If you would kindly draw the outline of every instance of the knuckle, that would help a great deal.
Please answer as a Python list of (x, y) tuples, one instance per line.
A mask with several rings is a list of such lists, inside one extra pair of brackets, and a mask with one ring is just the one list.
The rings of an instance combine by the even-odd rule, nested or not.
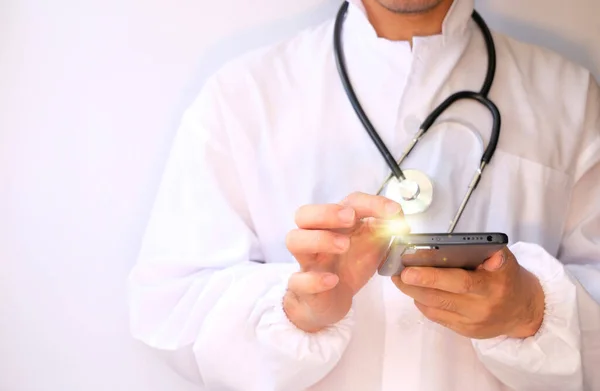
[(448, 311), (455, 312), (456, 310), (456, 306), (455, 302), (447, 298), (441, 298), (440, 301), (441, 308)]
[(435, 305), (437, 308), (449, 311), (454, 311), (455, 309), (455, 303), (447, 297), (437, 294), (433, 294), (432, 300), (434, 301)]
[(470, 293), (473, 289), (475, 284), (472, 277), (467, 273), (464, 273), (463, 276), (461, 284), (459, 288), (459, 293), (463, 294)]
[(432, 268), (423, 272), (422, 274), (420, 283), (423, 285), (432, 287), (436, 287), (439, 285), (440, 279), (440, 272), (438, 269)]

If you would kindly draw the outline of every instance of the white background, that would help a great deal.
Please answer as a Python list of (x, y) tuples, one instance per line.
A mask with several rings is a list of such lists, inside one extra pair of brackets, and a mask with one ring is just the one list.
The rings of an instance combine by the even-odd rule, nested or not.
[[(243, 50), (277, 40), (305, 26), (333, 15), (340, 1), (229, 0), (225, 1), (193, 0), (0, 0), (0, 391), (185, 391), (193, 388), (173, 373), (162, 361), (131, 340), (128, 333), (125, 280), (135, 258), (148, 214), (180, 115), (202, 85), (203, 78), (230, 57)], [(595, 0), (479, 0), (478, 7), (491, 26), (525, 40), (553, 48), (600, 74), (600, 3)]]

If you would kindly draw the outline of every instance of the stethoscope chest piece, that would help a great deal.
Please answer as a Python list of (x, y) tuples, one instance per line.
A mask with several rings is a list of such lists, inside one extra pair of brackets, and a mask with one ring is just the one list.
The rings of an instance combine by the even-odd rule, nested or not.
[(404, 170), (403, 172), (406, 179), (399, 181), (396, 177), (391, 177), (381, 189), (380, 194), (399, 203), (402, 207), (404, 215), (409, 215), (422, 213), (426, 211), (432, 203), (433, 197), (433, 184), (430, 178), (422, 172), (417, 170)]

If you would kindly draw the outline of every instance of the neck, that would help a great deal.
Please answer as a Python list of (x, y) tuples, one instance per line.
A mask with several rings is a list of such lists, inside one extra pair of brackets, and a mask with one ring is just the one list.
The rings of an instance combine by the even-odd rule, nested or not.
[(439, 4), (425, 11), (416, 13), (409, 13), (395, 12), (387, 8), (379, 2), (381, 0), (363, 0), (363, 4), (370, 22), (373, 26), (379, 37), (394, 41), (407, 41), (412, 42), (414, 37), (436, 35), (442, 33), (442, 25), (447, 14), (454, 0), (441, 0)]

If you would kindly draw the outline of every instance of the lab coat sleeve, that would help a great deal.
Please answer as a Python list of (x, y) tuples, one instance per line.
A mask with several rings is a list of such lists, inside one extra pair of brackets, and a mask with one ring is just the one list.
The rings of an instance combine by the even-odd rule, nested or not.
[(538, 245), (530, 243), (516, 243), (511, 249), (520, 264), (538, 277), (544, 290), (546, 304), (544, 322), (535, 336), (521, 340), (501, 337), (482, 341), (472, 341), (483, 363), (501, 381), (512, 389), (519, 391), (600, 391), (600, 193), (600, 93), (597, 83), (591, 77), (590, 88), (588, 94), (581, 151), (578, 155), (569, 214), (558, 256), (554, 257)]
[(319, 333), (313, 334), (304, 333), (290, 323), (282, 309), (282, 301), (290, 274), (297, 270), (297, 264), (284, 260), (265, 263), (254, 229), (237, 169), (230, 155), (226, 122), (232, 113), (227, 110), (227, 101), (221, 94), (216, 75), (208, 81), (200, 96), (184, 116), (168, 161), (146, 231), (138, 261), (129, 276), (129, 295), (131, 332), (134, 337), (160, 352), (184, 352), (177, 357), (191, 357), (184, 365), (198, 370), (191, 376), (208, 390), (272, 391), (276, 390), (289, 391), (306, 389), (321, 380), (337, 363), (349, 342), (352, 325), (352, 311), (342, 321)]

